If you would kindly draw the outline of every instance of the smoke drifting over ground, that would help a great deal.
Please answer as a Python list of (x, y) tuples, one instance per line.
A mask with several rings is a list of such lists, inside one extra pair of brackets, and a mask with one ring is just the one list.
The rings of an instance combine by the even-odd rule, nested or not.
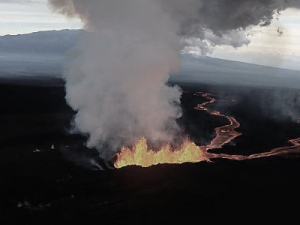
[(121, 145), (130, 145), (143, 135), (152, 143), (172, 142), (180, 132), (176, 119), (180, 117), (181, 111), (179, 106), (181, 93), (179, 88), (166, 86), (170, 73), (179, 69), (180, 63), (179, 53), (188, 42), (181, 40), (189, 38), (196, 38), (203, 47), (204, 53), (209, 46), (220, 45), (230, 45), (237, 47), (250, 43), (244, 31), (249, 26), (259, 24), (263, 26), (269, 25), (274, 15), (290, 6), (299, 7), (299, 1), (293, 0), (214, 0), (208, 1), (198, 0), (65, 0), (49, 0), (50, 5), (54, 11), (70, 17), (78, 17), (84, 22), (84, 28), (91, 32), (84, 34), (74, 49), (70, 52), (64, 75), (66, 80), (67, 100), (69, 104), (77, 113), (74, 123), (77, 130), (89, 136), (87, 146), (98, 148), (102, 157), (109, 158), (118, 150)]

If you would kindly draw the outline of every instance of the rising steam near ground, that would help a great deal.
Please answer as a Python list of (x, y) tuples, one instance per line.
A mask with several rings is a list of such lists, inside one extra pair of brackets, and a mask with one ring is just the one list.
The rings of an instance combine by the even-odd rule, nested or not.
[(68, 62), (65, 66), (64, 79), (66, 80), (67, 102), (77, 112), (74, 122), (74, 129), (79, 132), (88, 136), (87, 147), (97, 147), (102, 158), (110, 159), (122, 145), (131, 145), (144, 135), (150, 143), (165, 143), (174, 141), (182, 133), (175, 120), (181, 116), (180, 102), (181, 90), (177, 87), (170, 87), (166, 85), (170, 72), (176, 72), (180, 66), (179, 52), (193, 42), (193, 38), (201, 45), (203, 53), (208, 52), (214, 45), (230, 45), (237, 47), (250, 43), (247, 37), (246, 29), (254, 25), (268, 26), (274, 16), (278, 16), (279, 12), (289, 7), (300, 7), (299, 0), (214, 0), (210, 1), (198, 0), (63, 0), (49, 0), (49, 5), (55, 12), (63, 14), (69, 17), (78, 17), (84, 22), (84, 28), (91, 33), (82, 36), (75, 47), (68, 53)]

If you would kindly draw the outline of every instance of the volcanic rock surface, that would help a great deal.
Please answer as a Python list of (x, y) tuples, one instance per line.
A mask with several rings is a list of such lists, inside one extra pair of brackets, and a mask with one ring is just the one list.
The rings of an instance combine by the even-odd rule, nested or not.
[[(144, 168), (136, 166), (130, 166), (115, 170), (110, 162), (103, 162), (99, 157), (96, 150), (84, 147), (86, 137), (68, 132), (74, 112), (66, 105), (63, 82), (59, 80), (29, 80), (24, 81), (2, 79), (0, 85), (1, 106), (0, 119), (0, 139), (1, 143), (0, 160), (0, 224), (53, 224), (57, 223), (80, 224), (157, 224), (158, 222), (187, 224), (196, 221), (200, 223), (205, 219), (212, 221), (218, 219), (223, 220), (243, 216), (252, 217), (261, 216), (269, 219), (281, 217), (286, 220), (296, 218), (300, 196), (300, 162), (298, 156), (292, 154), (242, 161), (234, 161), (226, 159), (214, 159), (210, 162), (188, 163), (177, 165), (165, 164)], [(178, 122), (196, 143), (206, 144), (214, 135), (214, 128), (227, 123), (223, 118), (213, 117), (202, 111), (194, 110), (195, 105), (204, 100), (192, 94), (198, 91), (210, 92), (222, 99), (235, 99), (235, 101), (222, 101), (210, 106), (236, 118), (242, 124), (238, 130), (242, 135), (215, 152), (246, 155), (269, 150), (278, 147), (288, 145), (287, 140), (299, 137), (300, 125), (289, 117), (277, 118), (271, 115), (272, 109), (268, 109), (269, 105), (261, 105), (261, 98), (273, 92), (282, 93), (278, 88), (251, 88), (247, 89), (229, 86), (181, 84), (184, 91), (182, 99), (183, 116)], [(292, 95), (297, 90), (288, 90)]]

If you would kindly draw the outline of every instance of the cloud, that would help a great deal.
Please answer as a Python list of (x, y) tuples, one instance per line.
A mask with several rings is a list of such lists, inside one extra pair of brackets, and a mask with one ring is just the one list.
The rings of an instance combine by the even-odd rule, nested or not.
[[(195, 38), (207, 41), (211, 46), (222, 45), (231, 45), (234, 47), (238, 47), (249, 44), (246, 31), (249, 27), (257, 25), (264, 26), (269, 26), (274, 18), (280, 17), (280, 12), (288, 8), (300, 8), (300, 0), (213, 0), (209, 1), (201, 0), (152, 0), (162, 8), (166, 16), (169, 16), (175, 24), (176, 28), (176, 33), (183, 38)], [(53, 10), (69, 17), (79, 17), (85, 25), (85, 29), (109, 30), (112, 23), (107, 23), (107, 21), (119, 20), (114, 23), (131, 22), (126, 19), (127, 15), (132, 11), (134, 1), (122, 1), (118, 0), (106, 1), (84, 0), (49, 0), (51, 6)], [(99, 23), (94, 20), (95, 15), (102, 20)], [(123, 24), (124, 27), (130, 26), (127, 24)], [(114, 9), (119, 8), (119, 10)]]

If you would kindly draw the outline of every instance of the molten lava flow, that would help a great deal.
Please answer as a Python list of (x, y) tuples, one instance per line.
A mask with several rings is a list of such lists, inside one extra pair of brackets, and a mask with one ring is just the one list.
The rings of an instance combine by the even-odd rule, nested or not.
[(178, 164), (188, 162), (192, 162), (209, 161), (210, 157), (214, 158), (214, 155), (207, 152), (207, 150), (217, 148), (221, 148), (222, 146), (241, 134), (233, 130), (237, 128), (241, 125), (232, 117), (226, 116), (217, 111), (210, 110), (205, 107), (208, 104), (214, 103), (217, 100), (210, 95), (212, 94), (199, 92), (195, 94), (200, 95), (209, 101), (199, 104), (194, 109), (201, 110), (205, 110), (210, 114), (215, 116), (224, 117), (228, 119), (230, 123), (224, 126), (215, 128), (216, 135), (209, 145), (205, 146), (198, 146), (194, 143), (188, 140), (185, 141), (182, 146), (178, 149), (172, 149), (170, 145), (165, 145), (159, 151), (152, 150), (147, 148), (147, 142), (145, 138), (140, 139), (135, 145), (132, 149), (128, 148), (122, 147), (120, 152), (116, 156), (117, 159), (114, 164), (115, 168), (119, 168), (130, 165), (138, 165), (144, 167), (148, 167), (152, 165), (167, 163)]
[(223, 126), (215, 128), (216, 136), (206, 147), (207, 150), (212, 149), (222, 148), (223, 145), (228, 143), (232, 140), (241, 135), (242, 134), (234, 130), (240, 127), (240, 125), (236, 120), (235, 118), (221, 114), (219, 111), (211, 110), (205, 107), (208, 103), (213, 103), (217, 100), (210, 95), (212, 94), (199, 92), (202, 96), (203, 97), (207, 99), (208, 101), (201, 104), (199, 104), (194, 108), (197, 110), (203, 110), (207, 112), (211, 115), (222, 117), (225, 117), (230, 123), (230, 124)]
[[(208, 100), (202, 104), (198, 104), (195, 108), (197, 110), (202, 110), (214, 116), (224, 117), (229, 121), (228, 125), (215, 128), (216, 135), (207, 146), (198, 146), (194, 143), (188, 140), (187, 139), (179, 149), (172, 149), (170, 145), (167, 144), (157, 151), (148, 148), (146, 138), (141, 138), (132, 149), (124, 147), (122, 147), (120, 152), (116, 156), (116, 160), (114, 164), (115, 168), (119, 168), (130, 165), (138, 165), (143, 167), (147, 167), (158, 164), (169, 163), (178, 164), (188, 162), (192, 162), (209, 161), (214, 158), (224, 158), (234, 160), (244, 160), (267, 157), (291, 153), (300, 153), (300, 138), (289, 140), (292, 146), (290, 146), (275, 148), (269, 151), (246, 156), (244, 155), (234, 155), (219, 153), (209, 153), (208, 151), (212, 149), (219, 149), (232, 140), (241, 135), (242, 134), (234, 130), (240, 127), (240, 125), (235, 118), (221, 114), (219, 111), (211, 110), (206, 107), (207, 104), (215, 103), (216, 99), (211, 94), (199, 92), (194, 95), (199, 95)], [(233, 101), (235, 100), (230, 98), (229, 100)]]
[(218, 153), (220, 154), (215, 154), (211, 153), (210, 156), (210, 158), (224, 158), (228, 159), (241, 161), (242, 160), (247, 160), (251, 159), (267, 157), (279, 155), (288, 154), (299, 154), (300, 152), (300, 138), (296, 138), (298, 139), (292, 139), (288, 141), (292, 144), (292, 146), (288, 146), (275, 148), (269, 151), (260, 153), (252, 154), (247, 156), (243, 155), (233, 155)]
[(206, 157), (205, 152), (201, 147), (194, 145), (196, 144), (187, 140), (180, 148), (176, 150), (172, 149), (170, 145), (163, 146), (160, 150), (156, 151), (152, 150), (153, 149), (148, 149), (147, 143), (145, 138), (141, 138), (132, 149), (123, 147), (119, 153), (117, 153), (117, 160), (114, 165), (117, 169), (129, 165), (138, 165), (144, 167), (148, 167), (154, 165), (165, 163), (174, 163), (178, 164), (186, 162), (197, 162), (201, 161), (208, 160), (207, 155)]

